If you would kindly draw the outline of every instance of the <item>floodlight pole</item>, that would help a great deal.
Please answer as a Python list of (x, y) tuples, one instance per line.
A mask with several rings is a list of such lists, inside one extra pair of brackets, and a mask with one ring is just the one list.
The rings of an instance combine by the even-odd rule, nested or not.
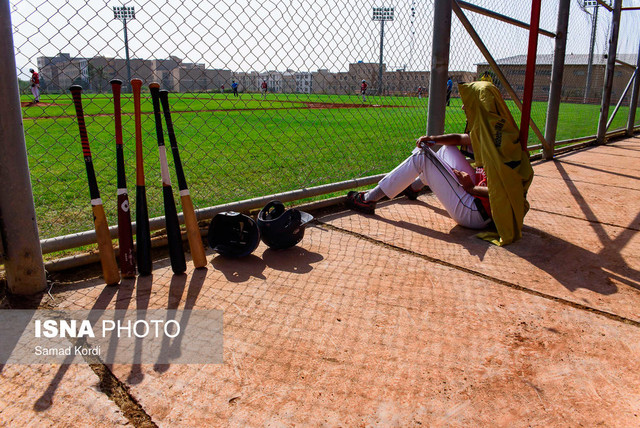
[(570, 0), (559, 0), (558, 5), (558, 14), (555, 43), (554, 57), (551, 75), (551, 79), (547, 110), (547, 117), (545, 125), (545, 137), (550, 146), (544, 148), (544, 159), (553, 159), (557, 130), (560, 104), (561, 100), (562, 86), (564, 71), (567, 36), (570, 8)]
[(629, 112), (626, 132), (627, 136), (633, 136), (633, 131), (635, 123), (635, 119), (636, 111), (638, 105), (638, 101), (640, 89), (640, 47), (639, 47), (634, 85), (632, 91), (631, 99), (629, 108)]
[(583, 103), (587, 103), (591, 86), (592, 77), (593, 61), (595, 41), (597, 25), (599, 5), (597, 3), (594, 7), (594, 12), (592, 16), (592, 27), (591, 34), (590, 47), (588, 59), (586, 82), (585, 91), (583, 99)]
[(380, 48), (378, 92), (381, 96), (383, 92), (383, 57), (384, 35), (384, 21), (393, 21), (394, 17), (394, 7), (373, 7), (373, 21), (380, 21), (381, 26), (380, 35)]
[(606, 136), (609, 107), (611, 100), (611, 94), (613, 85), (615, 65), (620, 24), (622, 0), (615, 0), (612, 16), (612, 27), (607, 60), (602, 98), (596, 140), (598, 145), (606, 143)]
[(129, 87), (131, 79), (131, 72), (129, 52), (128, 41), (127, 22), (127, 18), (131, 19), (135, 19), (135, 10), (133, 6), (131, 7), (121, 6), (123, 7), (113, 7), (114, 15), (114, 19), (121, 20), (123, 23), (124, 30), (125, 52), (127, 72), (127, 79), (126, 86)]
[(385, 21), (380, 19), (380, 45), (379, 68), (379, 87), (378, 92), (381, 96), (383, 93), (383, 55), (384, 33), (384, 25)]

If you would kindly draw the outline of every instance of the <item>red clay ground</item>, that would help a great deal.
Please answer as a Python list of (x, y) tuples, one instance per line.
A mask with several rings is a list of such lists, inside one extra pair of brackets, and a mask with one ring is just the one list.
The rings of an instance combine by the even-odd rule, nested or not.
[(51, 103), (41, 102), (35, 103), (32, 101), (28, 102), (21, 102), (21, 107), (28, 107), (36, 105), (41, 107), (50, 106), (56, 106), (63, 105), (65, 104)]
[(553, 162), (537, 162), (523, 240), (503, 248), (491, 246), (450, 221), (433, 195), (422, 195), (416, 203), (401, 199), (381, 204), (375, 217), (337, 211), (321, 216), (298, 247), (279, 253), (262, 246), (245, 260), (230, 260), (211, 254), (208, 268), (173, 277), (166, 259), (156, 263), (153, 277), (123, 282), (118, 289), (106, 287), (93, 270), (70, 275), (53, 288), (54, 302), (45, 294), (39, 305), (71, 309), (175, 308), (220, 309), (224, 311), (224, 365), (114, 365), (106, 372), (103, 366), (1, 366), (0, 425), (103, 426), (131, 423), (137, 426), (450, 426), (640, 426), (640, 412), (640, 194), (640, 181), (635, 174), (640, 157), (640, 139), (634, 138), (561, 156)]

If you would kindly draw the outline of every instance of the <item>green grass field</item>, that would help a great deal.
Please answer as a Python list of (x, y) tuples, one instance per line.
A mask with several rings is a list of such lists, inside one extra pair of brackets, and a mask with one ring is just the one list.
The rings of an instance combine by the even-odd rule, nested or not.
[[(392, 168), (410, 152), (416, 138), (425, 133), (428, 100), (414, 97), (368, 97), (365, 109), (359, 96), (280, 94), (268, 94), (265, 100), (258, 94), (242, 94), (238, 99), (229, 94), (170, 94), (176, 135), (188, 183), (197, 208), (386, 172)], [(41, 239), (92, 229), (91, 212), (77, 124), (70, 95), (43, 95), (41, 105), (23, 107), (24, 124), (37, 216)], [(113, 108), (111, 95), (84, 94), (83, 101), (86, 121), (98, 182), (110, 224), (116, 224), (116, 177)], [(163, 208), (155, 123), (152, 114), (143, 114), (143, 136), (147, 193), (151, 218), (163, 215)], [(561, 140), (596, 134), (599, 110), (597, 105), (562, 104), (557, 139)], [(133, 103), (131, 95), (123, 94), (122, 104), (127, 180), (132, 206), (135, 207), (135, 161)], [(447, 108), (446, 132), (462, 132), (466, 121), (458, 99), (452, 99), (451, 106)], [(532, 119), (543, 131), (547, 103), (533, 103)], [(625, 126), (628, 109), (622, 107), (611, 129)], [(308, 103), (349, 104), (354, 106), (309, 108)], [(152, 113), (152, 107), (148, 94), (143, 94), (143, 113)], [(520, 115), (513, 103), (509, 104), (518, 122)], [(534, 133), (530, 132), (530, 144), (537, 144)], [(177, 183), (173, 174), (174, 189), (177, 195)]]

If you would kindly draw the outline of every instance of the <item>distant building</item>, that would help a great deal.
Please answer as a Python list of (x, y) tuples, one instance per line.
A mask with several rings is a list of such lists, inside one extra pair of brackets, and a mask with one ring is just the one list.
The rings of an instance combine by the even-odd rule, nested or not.
[(232, 75), (232, 79), (235, 79), (238, 83), (238, 88), (239, 92), (252, 92), (256, 93), (259, 92), (261, 81), (259, 78), (259, 73), (255, 71), (250, 72), (234, 72)]
[(311, 86), (311, 93), (320, 94), (328, 94), (335, 93), (331, 91), (335, 84), (335, 74), (330, 72), (326, 69), (320, 69), (316, 72), (311, 73), (311, 77), (312, 81)]
[(38, 57), (37, 62), (41, 81), (40, 85), (43, 92), (54, 92), (66, 90), (74, 84), (79, 84), (85, 87), (88, 87), (90, 76), (88, 62), (86, 58), (75, 58), (66, 53), (61, 53), (54, 57)]
[[(394, 72), (388, 72), (383, 74), (383, 81), (385, 94), (392, 95), (403, 95), (416, 94), (418, 87), (423, 87), (423, 95), (428, 95), (429, 82), (430, 78), (430, 72), (424, 71), (407, 71), (399, 70)], [(377, 88), (377, 77), (373, 85)]]
[(298, 72), (294, 74), (296, 83), (296, 93), (302, 93), (309, 94), (313, 92), (313, 74), (309, 72)]
[(282, 73), (282, 82), (281, 93), (297, 93), (297, 85), (296, 74), (294, 70), (288, 69)]
[[(588, 55), (584, 54), (576, 55), (566, 54), (561, 94), (563, 101), (574, 102), (582, 102), (585, 98), (588, 64)], [(496, 60), (498, 65), (520, 98), (523, 93), (527, 58), (526, 54)], [(537, 101), (547, 101), (549, 95), (553, 57), (552, 53), (536, 56), (536, 68), (533, 99)], [(637, 60), (637, 54), (618, 54), (616, 58), (634, 67), (628, 67), (617, 63), (615, 69), (615, 76), (612, 91), (612, 99), (617, 101), (622, 94), (634, 70)], [(593, 60), (591, 86), (586, 98), (588, 103), (599, 103), (602, 95), (607, 59), (602, 55), (594, 55)], [(492, 72), (488, 63), (478, 63), (477, 68), (477, 75), (481, 76), (485, 71)], [(496, 82), (505, 98), (510, 98), (506, 90), (499, 82)]]
[[(130, 60), (131, 76), (140, 79), (147, 85), (154, 81), (160, 83), (161, 87), (174, 92), (197, 92), (218, 91), (222, 85), (230, 86), (233, 80), (237, 80), (239, 92), (260, 92), (262, 82), (266, 80), (269, 93), (332, 94), (359, 94), (362, 80), (366, 80), (368, 84), (368, 94), (378, 94), (379, 63), (350, 63), (347, 71), (333, 73), (326, 69), (320, 69), (315, 72), (297, 71), (290, 69), (283, 71), (272, 70), (260, 73), (255, 71), (247, 72), (234, 72), (222, 69), (209, 69), (203, 64), (185, 62), (180, 58), (171, 55), (168, 59), (156, 59), (146, 60), (134, 58)], [(72, 57), (64, 52), (54, 57), (39, 57), (37, 61), (41, 77), (41, 88), (47, 92), (64, 92), (73, 84), (79, 84), (93, 92), (107, 92), (111, 91), (110, 80), (117, 78), (126, 83), (127, 75), (127, 62), (123, 59), (98, 56), (91, 58)], [(416, 95), (418, 87), (422, 87), (424, 96), (428, 95), (430, 71), (388, 71), (383, 63), (384, 95)], [(473, 80), (474, 72), (458, 71), (450, 74), (455, 82)], [(454, 86), (454, 96), (457, 96), (457, 87)]]
[[(37, 62), (41, 77), (41, 87), (44, 92), (64, 92), (73, 84), (78, 84), (94, 92), (105, 92), (110, 90), (110, 80), (117, 78), (126, 83), (127, 77), (127, 67), (126, 60), (99, 56), (91, 58), (72, 57), (65, 53), (61, 53), (54, 57), (38, 57)], [(179, 58), (173, 56), (168, 59), (143, 60), (134, 58), (130, 59), (131, 77), (141, 79), (146, 85), (156, 80), (162, 87), (174, 92), (201, 92), (215, 90), (225, 83), (231, 80), (231, 70), (207, 69), (204, 64), (185, 63)]]

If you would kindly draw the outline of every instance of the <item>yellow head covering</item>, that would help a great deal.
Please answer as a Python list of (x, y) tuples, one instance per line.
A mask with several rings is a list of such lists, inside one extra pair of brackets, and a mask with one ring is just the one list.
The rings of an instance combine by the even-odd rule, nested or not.
[(501, 246), (520, 239), (524, 216), (530, 207), (525, 197), (533, 177), (533, 170), (530, 164), (528, 152), (522, 149), (519, 140), (519, 130), (499, 91), (492, 83), (479, 81), (458, 86), (468, 120), (467, 131), (470, 136), (477, 166), (484, 166), (487, 176), (490, 202), (493, 220), (497, 229), (497, 235), (491, 232), (479, 233), (479, 237)]

